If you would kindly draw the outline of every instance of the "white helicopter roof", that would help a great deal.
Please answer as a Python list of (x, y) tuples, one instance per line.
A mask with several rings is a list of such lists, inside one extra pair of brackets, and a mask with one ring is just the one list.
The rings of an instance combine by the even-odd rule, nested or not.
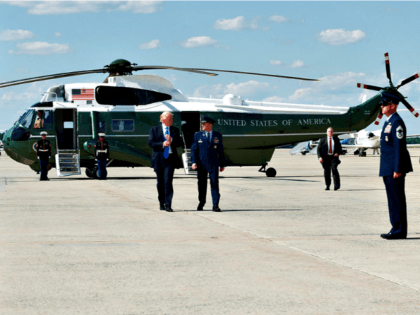
[(319, 105), (309, 105), (288, 103), (262, 102), (244, 100), (239, 96), (231, 94), (224, 95), (223, 99), (186, 97), (167, 80), (161, 77), (153, 75), (131, 75), (129, 76), (122, 76), (108, 77), (107, 83), (74, 83), (51, 87), (45, 94), (40, 102), (58, 102), (57, 107), (88, 107), (86, 108), (98, 107), (104, 110), (108, 110), (113, 107), (116, 110), (124, 110), (120, 105), (118, 109), (111, 105), (102, 105), (97, 103), (95, 99), (95, 89), (100, 86), (109, 86), (134, 88), (154, 91), (171, 95), (171, 100), (140, 106), (134, 106), (134, 111), (189, 111), (193, 110), (208, 111), (243, 112), (244, 113), (262, 113), (309, 114), (328, 114), (337, 115), (347, 113), (350, 107), (343, 107)]

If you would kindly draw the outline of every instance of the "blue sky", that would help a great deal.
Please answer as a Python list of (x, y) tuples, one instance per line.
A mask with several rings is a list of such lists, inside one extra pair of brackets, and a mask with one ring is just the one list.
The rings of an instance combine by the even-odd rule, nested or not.
[[(0, 5), (0, 82), (53, 73), (100, 68), (116, 59), (123, 58), (141, 65), (160, 65), (224, 69), (267, 73), (312, 78), (321, 78), (321, 82), (308, 82), (241, 75), (224, 74), (214, 77), (170, 71), (142, 72), (160, 75), (168, 79), (187, 96), (220, 97), (228, 93), (240, 95), (245, 99), (342, 106), (353, 106), (360, 103), (365, 93), (369, 98), (374, 93), (355, 88), (358, 82), (386, 87), (384, 53), (389, 51), (394, 84), (420, 70), (420, 34), (418, 30), (419, 2), (182, 2), (142, 2), (138, 1), (106, 2), (14, 2), (2, 1)], [(23, 111), (41, 98), (41, 94), (52, 85), (77, 82), (102, 82), (105, 75), (90, 75), (36, 83), (0, 89), (0, 129), (8, 129)], [(420, 108), (420, 78), (400, 90), (415, 108)], [(405, 112), (403, 116), (410, 133), (420, 133), (420, 120)]]

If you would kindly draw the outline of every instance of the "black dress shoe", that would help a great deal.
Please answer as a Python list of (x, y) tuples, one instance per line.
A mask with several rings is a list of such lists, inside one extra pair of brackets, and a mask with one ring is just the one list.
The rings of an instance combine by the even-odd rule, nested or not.
[(214, 206), (216, 207), (213, 207), (213, 211), (216, 212), (222, 212), (222, 211), (218, 206)]
[(334, 190), (335, 191), (340, 189), (340, 187), (335, 187)]
[(381, 237), (388, 240), (402, 239), (406, 239), (406, 235), (399, 233), (393, 234), (389, 233), (387, 234), (381, 234)]
[(203, 204), (202, 206), (201, 202), (197, 207), (197, 211), (202, 211), (204, 206)]
[(326, 190), (330, 190), (330, 187), (328, 186), (324, 189)]
[(166, 209), (165, 205), (161, 204), (160, 205), (160, 210), (166, 210)]
[(170, 207), (166, 207), (165, 211), (166, 210), (168, 212), (174, 212), (172, 208)]

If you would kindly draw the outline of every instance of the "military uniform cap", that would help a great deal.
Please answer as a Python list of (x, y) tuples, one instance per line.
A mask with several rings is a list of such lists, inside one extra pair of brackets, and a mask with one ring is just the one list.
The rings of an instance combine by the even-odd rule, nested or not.
[(203, 116), (202, 119), (202, 121), (200, 122), (205, 123), (209, 123), (214, 124), (215, 122), (215, 120), (207, 116)]
[(41, 131), (43, 132), (40, 132), (41, 137), (42, 135), (46, 135), (49, 134), (45, 131)]
[(98, 133), (98, 134), (99, 137), (103, 137), (107, 134), (103, 133)]
[(398, 105), (398, 103), (402, 101), (401, 98), (395, 95), (388, 93), (382, 92), (381, 94), (382, 100), (381, 98), (380, 104), (383, 105), (381, 104), (391, 103), (391, 102), (397, 105)]

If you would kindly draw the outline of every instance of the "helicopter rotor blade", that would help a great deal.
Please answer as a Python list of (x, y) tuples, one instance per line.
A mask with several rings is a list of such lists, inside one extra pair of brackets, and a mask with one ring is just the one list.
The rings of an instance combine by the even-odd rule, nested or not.
[(175, 67), (161, 66), (140, 66), (136, 67), (132, 67), (132, 71), (147, 70), (173, 70), (189, 72), (195, 73), (208, 75), (211, 76), (216, 76), (219, 74), (203, 71), (198, 69), (182, 68)]
[(78, 71), (63, 73), (35, 77), (5, 82), (0, 83), (0, 88), (2, 88), (12, 86), (29, 83), (48, 80), (59, 78), (69, 77), (74, 76), (89, 74), (98, 73), (105, 73), (107, 69), (98, 69), (94, 70)]
[(375, 125), (379, 125), (380, 121), (381, 120), (383, 116), (382, 110), (382, 108), (380, 112), (379, 112), (377, 117), (374, 122)]
[(312, 79), (297, 77), (277, 75), (259, 73), (247, 72), (236, 71), (228, 70), (213, 69), (191, 68), (182, 68), (162, 66), (141, 66), (139, 67), (133, 67), (133, 71), (140, 70), (148, 70), (161, 69), (176, 70), (197, 73), (204, 74), (212, 76), (216, 76), (219, 74), (211, 72), (221, 72), (230, 73), (245, 74), (261, 76), (275, 77), (278, 78), (284, 78), (300, 80), (313, 81), (320, 81), (317, 79)]
[(385, 58), (385, 64), (387, 77), (389, 80), (391, 86), (392, 86), (391, 75), (389, 59), (389, 55), (388, 52), (384, 54)]
[(420, 77), (420, 72), (418, 73), (417, 73), (402, 81), (397, 87), (397, 89), (414, 80)]
[(402, 102), (407, 108), (416, 118), (419, 117), (419, 113), (404, 99), (401, 100)]
[(362, 83), (357, 83), (357, 87), (360, 88), (362, 88), (372, 90), (379, 91), (383, 89), (383, 88), (371, 85), (361, 84)]
[(260, 76), (264, 76), (280, 78), (294, 79), (298, 80), (311, 81), (321, 81), (318, 79), (313, 79), (298, 77), (289, 76), (277, 75), (260, 73), (246, 72), (229, 70), (209, 69), (203, 69), (191, 68), (187, 68), (191, 70), (209, 71), (220, 72), (231, 73), (244, 74)]

